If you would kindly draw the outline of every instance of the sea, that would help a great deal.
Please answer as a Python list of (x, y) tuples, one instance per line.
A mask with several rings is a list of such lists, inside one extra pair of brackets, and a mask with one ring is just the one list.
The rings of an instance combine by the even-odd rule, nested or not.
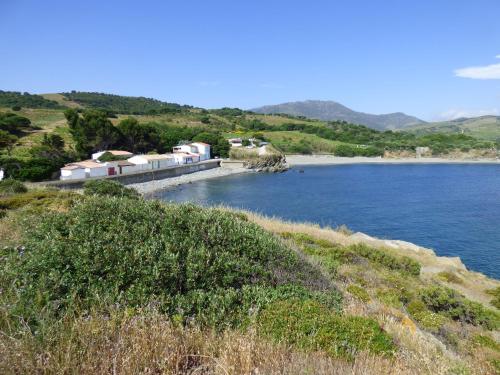
[(198, 203), (204, 205), (224, 205), (253, 211), (269, 216), (300, 222), (310, 222), (332, 227), (345, 225), (351, 230), (382, 238), (408, 241), (434, 250), (438, 255), (460, 257), (467, 268), (500, 280), (500, 165), (490, 164), (354, 164), (348, 165), (295, 167), (284, 173), (249, 173), (196, 182), (170, 190), (156, 192), (153, 197), (168, 201)]

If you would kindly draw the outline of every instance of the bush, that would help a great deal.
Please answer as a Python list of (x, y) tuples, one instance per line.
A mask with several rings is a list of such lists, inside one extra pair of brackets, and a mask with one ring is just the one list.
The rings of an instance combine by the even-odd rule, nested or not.
[(301, 284), (310, 289), (325, 290), (325, 285), (314, 285), (322, 278), (319, 272), (300, 259), (277, 239), (255, 224), (240, 220), (236, 216), (221, 210), (203, 208), (192, 205), (166, 205), (153, 201), (89, 197), (65, 212), (51, 212), (40, 216), (36, 225), (25, 234), (24, 243), (26, 249), (22, 257), (16, 252), (9, 254), (2, 270), (11, 280), (7, 285), (16, 285), (19, 298), (12, 312), (35, 324), (44, 312), (56, 317), (69, 309), (89, 309), (93, 306), (116, 304), (120, 306), (156, 306), (160, 311), (182, 315), (204, 310), (206, 303), (212, 303), (214, 313), (223, 321), (228, 314), (228, 310), (218, 309), (224, 299), (230, 307), (242, 304), (238, 296), (244, 286), (272, 286), (290, 284)]
[(460, 296), (453, 290), (449, 288), (437, 286), (432, 286), (420, 291), (420, 297), (425, 304), (431, 311), (444, 314), (454, 320), (457, 320), (474, 325), (479, 325), (491, 330), (500, 327), (500, 315), (496, 312), (488, 310), (482, 305), (476, 302), (470, 301)]
[(420, 264), (416, 261), (406, 256), (398, 257), (392, 255), (385, 251), (370, 247), (364, 244), (355, 244), (357, 245), (352, 245), (347, 248), (348, 251), (362, 256), (374, 262), (393, 270), (397, 270), (409, 273), (410, 275), (417, 276), (420, 274)]
[(439, 279), (449, 283), (461, 284), (463, 283), (462, 279), (455, 274), (455, 273), (447, 271), (442, 271), (437, 274), (437, 276)]
[(12, 179), (8, 178), (1, 181), (0, 182), (0, 196), (6, 196), (20, 193), (24, 193), (28, 191), (28, 190), (25, 185), (21, 182), (14, 179)]
[(264, 336), (268, 337), (277, 342), (284, 342), (297, 348), (309, 351), (324, 351), (333, 357), (340, 357), (351, 359), (359, 352), (367, 350), (375, 354), (390, 355), (394, 352), (395, 347), (391, 339), (378, 325), (374, 320), (362, 317), (350, 316), (343, 316), (333, 312), (316, 301), (308, 300), (289, 299), (285, 301), (278, 301), (266, 307), (258, 317), (258, 333)]
[(11, 108), (13, 111), (20, 111), (21, 109), (21, 107), (16, 105)]
[(133, 199), (139, 199), (140, 195), (136, 190), (132, 188), (128, 188), (119, 183), (115, 181), (109, 180), (92, 180), (84, 183), (84, 194), (87, 195), (108, 196), (113, 197), (119, 197)]
[(500, 309), (500, 287), (496, 287), (498, 288), (492, 289), (486, 292), (494, 297), (490, 302), (492, 305), (498, 309)]

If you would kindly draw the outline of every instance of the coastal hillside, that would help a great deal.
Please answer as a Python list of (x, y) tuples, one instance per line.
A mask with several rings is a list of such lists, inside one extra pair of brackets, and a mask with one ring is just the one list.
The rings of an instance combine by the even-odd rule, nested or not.
[(0, 165), (6, 172), (8, 176), (23, 180), (36, 181), (57, 178), (58, 170), (66, 163), (88, 159), (91, 153), (111, 148), (139, 153), (167, 153), (180, 142), (199, 141), (211, 144), (212, 157), (228, 157), (230, 146), (227, 139), (238, 138), (247, 145), (251, 139), (271, 143), (277, 151), (286, 154), (332, 154), (336, 156), (395, 157), (416, 157), (416, 147), (425, 147), (425, 156), (437, 156), (451, 158), (493, 158), (497, 156), (498, 142), (483, 140), (462, 133), (426, 133), (420, 134), (398, 131), (381, 131), (343, 121), (325, 121), (283, 114), (265, 115), (242, 110), (237, 108), (204, 109), (141, 97), (129, 97), (100, 93), (82, 92), (36, 95), (24, 93), (0, 91)]
[(131, 189), (109, 181), (87, 183), (82, 194), (54, 190), (30, 189), (16, 181), (0, 181), (0, 309), (0, 372), (4, 374), (31, 373), (62, 373), (68, 369), (81, 374), (191, 373), (230, 374), (332, 374), (494, 374), (500, 369), (498, 336), (500, 326), (499, 281), (466, 270), (458, 258), (438, 258), (432, 251), (399, 241), (378, 240), (343, 228), (334, 229), (305, 224), (284, 222), (241, 211), (146, 201)]
[(480, 139), (495, 141), (500, 140), (500, 116), (483, 116), (475, 118), (461, 118), (448, 121), (427, 123), (409, 127), (404, 130), (420, 135), (438, 133), (446, 133), (465, 134)]
[(252, 109), (253, 112), (265, 114), (286, 114), (295, 116), (299, 116), (326, 121), (345, 121), (350, 123), (364, 125), (371, 128), (379, 130), (390, 130), (403, 129), (410, 126), (424, 123), (425, 122), (413, 116), (409, 116), (403, 113), (394, 113), (377, 115), (360, 112), (355, 111), (339, 103), (332, 101), (309, 100), (305, 101), (290, 102), (274, 105), (268, 105)]

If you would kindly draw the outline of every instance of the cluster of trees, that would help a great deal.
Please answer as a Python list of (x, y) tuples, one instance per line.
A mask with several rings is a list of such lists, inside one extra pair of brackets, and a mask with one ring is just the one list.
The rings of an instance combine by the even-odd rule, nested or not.
[(22, 93), (20, 92), (8, 91), (4, 91), (0, 90), (0, 107), (9, 107), (17, 110), (22, 107), (33, 108), (39, 108), (58, 109), (63, 108), (55, 101), (49, 100), (39, 95), (33, 95), (26, 92)]
[(189, 110), (191, 106), (184, 106), (174, 103), (163, 102), (155, 99), (140, 97), (131, 97), (108, 94), (93, 92), (82, 92), (72, 91), (67, 93), (62, 93), (66, 98), (82, 105), (88, 108), (100, 109), (109, 111), (113, 113), (141, 115), (146, 114), (154, 114), (177, 113)]
[(87, 158), (92, 152), (113, 148), (128, 150), (134, 153), (167, 152), (183, 141), (198, 141), (210, 144), (212, 149), (212, 156), (227, 157), (230, 145), (218, 131), (214, 131), (201, 127), (183, 127), (154, 123), (140, 123), (133, 117), (124, 119), (115, 127), (103, 111), (95, 110), (86, 110), (81, 114), (73, 109), (67, 109), (65, 115), (75, 143), (75, 149), (81, 158)]
[(20, 137), (24, 135), (26, 131), (31, 129), (31, 123), (29, 119), (25, 117), (12, 113), (0, 113), (0, 150), (6, 150), (9, 155)]
[(52, 133), (44, 135), (39, 145), (33, 146), (29, 149), (27, 157), (13, 157), (9, 154), (0, 157), (0, 165), (9, 177), (22, 180), (38, 181), (53, 178), (61, 167), (75, 158), (74, 154), (65, 150), (65, 144), (63, 138), (57, 134)]

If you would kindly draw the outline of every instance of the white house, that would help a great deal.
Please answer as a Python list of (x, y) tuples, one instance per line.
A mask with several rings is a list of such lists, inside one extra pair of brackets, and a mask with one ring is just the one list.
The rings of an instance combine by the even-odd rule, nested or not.
[(103, 154), (108, 153), (112, 154), (114, 156), (126, 158), (131, 157), (135, 154), (132, 153), (127, 151), (117, 150), (105, 150), (95, 153), (93, 153), (91, 157), (92, 157), (92, 160), (96, 160), (103, 155)]
[(132, 163), (137, 166), (137, 171), (144, 170), (151, 170), (160, 169), (176, 165), (176, 160), (172, 154), (153, 154), (149, 155), (137, 155), (132, 157), (128, 159), (128, 162)]
[(243, 142), (241, 138), (230, 138), (232, 139), (228, 139), (229, 144), (230, 142), (231, 147), (241, 147), (243, 146)]
[(199, 155), (199, 161), (207, 160), (210, 159), (210, 145), (202, 142), (193, 142), (193, 143), (182, 145), (175, 146), (173, 149), (174, 156), (177, 153), (182, 153), (195, 154)]
[(108, 166), (108, 163), (99, 163), (93, 160), (86, 160), (84, 161), (71, 163), (64, 166), (61, 170), (61, 174), (60, 179), (63, 180), (77, 179), (93, 177), (99, 177), (116, 174), (116, 170), (114, 166)]
[(206, 143), (200, 142), (194, 142), (190, 145), (194, 145), (197, 149), (198, 150), (194, 153), (198, 153), (200, 156), (200, 161), (207, 160), (209, 160), (211, 156), (211, 152), (210, 145)]
[(181, 165), (184, 164), (189, 164), (196, 163), (200, 161), (200, 155), (198, 154), (186, 152), (175, 152), (173, 155), (177, 164)]

